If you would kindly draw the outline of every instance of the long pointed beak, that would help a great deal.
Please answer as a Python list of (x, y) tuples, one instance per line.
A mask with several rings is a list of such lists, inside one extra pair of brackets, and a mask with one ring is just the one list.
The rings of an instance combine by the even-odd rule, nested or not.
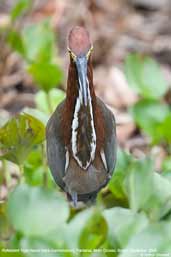
[(87, 60), (86, 56), (80, 56), (82, 57), (77, 57), (76, 61), (76, 65), (78, 74), (78, 78), (79, 84), (83, 99), (83, 103), (87, 106), (88, 98), (88, 93), (87, 76)]

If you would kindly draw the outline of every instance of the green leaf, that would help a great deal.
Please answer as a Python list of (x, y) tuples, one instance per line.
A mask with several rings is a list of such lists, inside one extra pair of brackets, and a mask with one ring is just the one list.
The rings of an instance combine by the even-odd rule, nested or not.
[(91, 217), (89, 218), (81, 232), (79, 243), (80, 248), (83, 249), (95, 249), (97, 248), (105, 241), (107, 233), (107, 226), (106, 222), (104, 218), (99, 212), (95, 211)]
[(38, 120), (30, 115), (26, 114), (20, 114), (10, 120), (1, 128), (0, 129), (0, 156), (17, 164), (21, 164), (24, 162), (28, 155), (34, 145), (39, 144), (44, 140), (45, 136), (45, 128), (43, 124)]
[(163, 170), (162, 174), (165, 178), (166, 176), (171, 182), (171, 157), (169, 156), (167, 156), (164, 160), (162, 164), (162, 172)]
[[(33, 108), (26, 107), (23, 109), (23, 113), (24, 113), (28, 114), (41, 121), (44, 125), (45, 127), (48, 121), (49, 117), (46, 113), (45, 113), (40, 110)], [(44, 104), (43, 102), (42, 104)]]
[(33, 76), (33, 78), (40, 88), (42, 88), (44, 91), (49, 92), (50, 89), (59, 85), (61, 82), (63, 78), (63, 74), (60, 68), (55, 64), (44, 62), (37, 63), (39, 62), (31, 64), (28, 68), (28, 72)]
[(156, 221), (163, 217), (171, 208), (171, 190), (170, 192), (171, 185), (170, 181), (166, 178), (155, 172), (154, 171), (153, 164), (151, 160), (147, 158), (148, 159), (138, 160), (133, 162), (124, 181), (125, 191), (127, 194), (129, 201), (130, 208), (134, 211), (142, 210), (146, 212), (151, 220)]
[(16, 51), (20, 54), (24, 56), (25, 54), (25, 50), (22, 38), (20, 34), (18, 34), (20, 33), (14, 30), (11, 30), (8, 35), (8, 38), (7, 39), (9, 44), (12, 49)]
[(120, 199), (127, 200), (127, 196), (125, 193), (123, 185), (123, 182), (133, 160), (133, 159), (130, 155), (125, 152), (118, 149), (117, 154), (117, 161), (115, 170), (113, 175), (108, 186), (113, 195), (118, 199)]
[(153, 182), (153, 162), (149, 159), (143, 159), (141, 160), (135, 160), (130, 167), (130, 168), (124, 182), (125, 186), (125, 190), (127, 193), (129, 201), (130, 208), (134, 211), (142, 210), (144, 206), (149, 199), (150, 195), (151, 197)]
[(148, 215), (152, 221), (156, 221), (160, 219), (166, 215), (171, 208), (171, 192), (170, 190), (171, 186), (171, 182), (165, 177), (157, 173), (153, 173), (153, 184), (151, 190), (151, 194), (149, 195), (149, 199), (144, 206), (144, 212), (145, 210), (148, 214)]
[[(62, 90), (58, 89), (54, 89), (56, 88), (49, 90), (49, 99), (51, 103), (52, 110), (54, 111), (59, 104), (63, 101), (65, 97), (65, 94)], [(42, 111), (46, 113), (49, 113), (49, 109), (47, 99), (47, 95), (43, 90), (39, 90), (35, 97), (35, 99), (37, 107), (40, 111)]]
[(31, 187), (25, 184), (17, 187), (10, 195), (8, 202), (8, 214), (10, 222), (16, 230), (20, 232), (26, 236), (44, 236), (54, 231), (59, 231), (57, 230), (64, 226), (69, 214), (68, 204), (67, 203), (60, 194), (57, 194), (50, 190), (44, 188), (38, 187)]
[(5, 249), (3, 246), (1, 251), (1, 246), (0, 248), (0, 256), (3, 257), (12, 257), (10, 256), (15, 257), (24, 257), (26, 256), (22, 254), (19, 249), (17, 250), (16, 248), (16, 252), (14, 251), (15, 252), (10, 252), (9, 248)]
[(160, 256), (170, 256), (167, 254), (171, 252), (171, 238), (170, 233), (171, 227), (171, 223), (162, 222), (160, 223), (152, 224), (139, 233), (134, 235), (125, 248), (123, 252), (118, 256), (121, 257), (139, 257), (143, 255), (144, 256), (153, 256), (151, 257)]
[(164, 119), (163, 121), (158, 128), (158, 133), (163, 141), (166, 141), (169, 145), (171, 142), (171, 113), (169, 113)]
[(136, 54), (129, 54), (126, 59), (125, 66), (125, 70), (127, 79), (130, 86), (138, 93), (145, 98), (152, 99), (160, 99), (166, 92), (168, 88), (168, 86), (166, 82), (158, 64), (152, 58), (143, 56)]
[[(9, 238), (11, 234), (11, 227), (8, 221), (6, 213), (6, 202), (2, 203), (1, 201), (0, 203), (0, 243), (6, 243), (6, 238)], [(1, 249), (0, 251), (1, 253)], [(5, 247), (5, 244), (4, 245)]]
[(43, 180), (44, 172), (44, 167), (42, 167), (42, 158), (44, 158), (46, 157), (41, 155), (43, 155), (41, 147), (38, 147), (32, 151), (28, 156), (26, 162), (25, 160), (24, 169), (24, 174), (25, 182), (30, 185), (36, 186), (37, 185), (41, 185)]
[(104, 216), (107, 221), (109, 231), (108, 232), (108, 239), (109, 243), (114, 249), (118, 247), (119, 248), (124, 248), (127, 244), (131, 238), (133, 236), (137, 234), (145, 228), (148, 224), (148, 220), (146, 216), (142, 213), (135, 214), (132, 210), (116, 207), (115, 208), (104, 210)]
[(56, 56), (55, 45), (55, 36), (49, 21), (45, 20), (36, 24), (32, 24), (24, 28), (22, 35), (22, 37), (26, 53), (26, 58), (32, 62), (43, 63), (48, 63), (53, 61), (55, 56)]
[[(38, 257), (42, 257), (42, 255), (46, 256), (47, 257), (60, 257), (65, 256), (54, 251), (53, 253), (53, 249), (55, 250), (57, 250), (57, 247), (54, 249), (53, 244), (52, 244), (49, 242), (42, 239), (34, 238), (23, 238), (20, 243), (20, 248), (21, 248), (25, 255), (25, 257), (35, 257), (35, 255)], [(30, 250), (29, 252), (29, 249), (32, 249), (32, 251)], [(48, 250), (52, 250), (50, 251), (48, 253)]]
[(70, 221), (65, 229), (65, 230), (61, 231), (64, 233), (65, 242), (68, 248), (72, 249), (76, 249), (79, 248), (80, 237), (82, 232), (84, 229), (85, 225), (91, 218), (93, 214), (93, 209), (91, 208), (89, 208), (79, 213)]
[(10, 16), (11, 14), (11, 18), (13, 22), (27, 10), (31, 5), (32, 1), (30, 0), (18, 0), (14, 7), (12, 8), (11, 12)]
[[(38, 146), (39, 147), (35, 147), (28, 156), (27, 159), (24, 164), (24, 178), (26, 183), (30, 185), (35, 186), (42, 185), (42, 184), (44, 180), (44, 173), (46, 172), (47, 182), (48, 184), (48, 188), (52, 188), (53, 186), (57, 187), (56, 186), (53, 179), (52, 178), (50, 171), (48, 171), (48, 167), (46, 167), (42, 166), (43, 160), (44, 162), (43, 158), (45, 159), (46, 157), (44, 153), (43, 152), (42, 147)], [(46, 169), (46, 171), (44, 170)]]
[[(148, 100), (141, 100), (136, 104), (132, 107), (131, 112), (135, 121), (142, 130), (146, 133), (151, 136), (154, 142), (158, 142), (163, 139), (164, 135), (162, 133), (163, 130), (165, 130), (165, 126), (163, 125), (162, 124), (169, 114), (169, 110), (168, 106), (160, 103), (156, 101)], [(166, 121), (166, 123), (170, 124), (170, 121)]]

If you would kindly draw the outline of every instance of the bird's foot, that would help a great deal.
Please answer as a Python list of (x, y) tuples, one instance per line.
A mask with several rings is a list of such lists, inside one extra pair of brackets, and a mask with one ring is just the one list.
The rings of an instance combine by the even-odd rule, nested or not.
[(71, 196), (73, 203), (74, 206), (76, 209), (78, 201), (78, 197), (77, 192), (75, 192), (75, 191), (71, 193)]

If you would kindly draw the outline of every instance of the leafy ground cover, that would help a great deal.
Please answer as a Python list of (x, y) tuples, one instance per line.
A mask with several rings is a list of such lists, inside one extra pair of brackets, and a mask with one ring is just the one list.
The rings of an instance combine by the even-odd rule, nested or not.
[[(113, 256), (124, 257), (154, 256), (171, 252), (171, 159), (170, 154), (171, 132), (171, 115), (169, 103), (166, 96), (169, 91), (169, 85), (165, 79), (159, 64), (151, 57), (136, 53), (129, 54), (125, 60), (124, 69), (129, 86), (137, 95), (137, 101), (131, 105), (128, 111), (136, 127), (137, 132), (149, 141), (148, 147), (162, 147), (166, 152), (159, 169), (156, 168), (156, 157), (149, 151), (139, 158), (118, 146), (117, 163), (115, 171), (109, 184), (98, 195), (96, 204), (75, 210), (68, 203), (65, 196), (54, 183), (47, 165), (45, 149), (45, 127), (50, 114), (65, 97), (65, 92), (59, 89), (65, 78), (58, 58), (55, 34), (48, 19), (34, 24), (29, 24), (22, 29), (18, 28), (17, 21), (30, 9), (30, 1), (20, 0), (11, 11), (10, 16), (13, 26), (10, 25), (1, 32), (11, 50), (19, 55), (23, 62), (24, 68), (31, 77), (37, 88), (35, 95), (35, 108), (25, 108), (19, 113), (8, 119), (1, 118), (0, 137), (0, 186), (7, 192), (0, 202), (0, 256), (11, 256), (28, 257), (37, 256), (59, 257), (86, 256), (97, 257)], [(4, 249), (16, 249), (15, 253), (11, 253)], [(15, 168), (16, 172), (11, 173), (11, 166)]]

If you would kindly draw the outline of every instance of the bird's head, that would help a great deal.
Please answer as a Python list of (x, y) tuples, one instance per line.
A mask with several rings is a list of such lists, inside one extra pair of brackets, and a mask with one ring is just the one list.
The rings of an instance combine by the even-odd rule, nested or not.
[(91, 54), (93, 47), (91, 43), (88, 31), (83, 27), (76, 26), (70, 31), (68, 39), (68, 50), (71, 58), (76, 67), (77, 71), (78, 80), (80, 89), (83, 97), (83, 101), (86, 106), (88, 101), (87, 84), (88, 80), (87, 75), (87, 64)]

